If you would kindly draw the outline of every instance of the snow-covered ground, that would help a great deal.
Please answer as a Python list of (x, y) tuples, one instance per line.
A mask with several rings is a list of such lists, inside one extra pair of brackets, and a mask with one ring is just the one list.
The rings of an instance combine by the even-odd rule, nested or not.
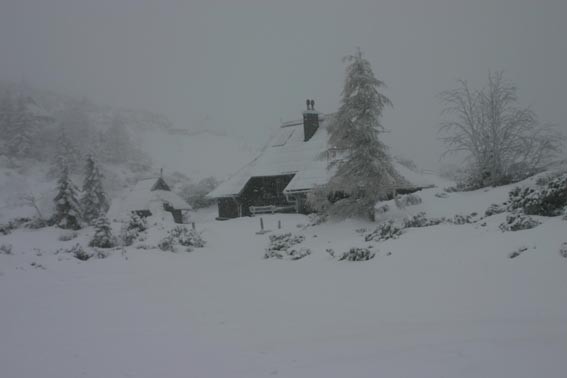
[[(331, 222), (305, 228), (307, 218), (300, 215), (263, 215), (269, 233), (258, 236), (259, 218), (244, 218), (221, 222), (215, 221), (215, 208), (193, 214), (197, 228), (207, 241), (207, 247), (176, 253), (129, 248), (113, 251), (109, 257), (82, 262), (55, 250), (81, 242), (85, 246), (93, 230), (83, 230), (75, 240), (60, 242), (61, 229), (19, 230), (0, 238), (0, 244), (13, 244), (12, 255), (0, 254), (0, 376), (10, 378), (31, 377), (54, 378), (77, 377), (337, 377), (566, 377), (567, 369), (567, 260), (558, 254), (567, 224), (561, 217), (539, 219), (544, 222), (534, 229), (504, 233), (497, 229), (506, 214), (495, 215), (472, 224), (458, 225), (450, 224), (410, 229), (396, 240), (365, 242), (363, 228), (370, 232), (377, 225), (360, 221)], [(398, 218), (424, 211), (431, 217), (466, 215), (477, 211), (481, 216), (490, 204), (505, 201), (510, 186), (490, 190), (447, 194), (447, 198), (436, 197), (441, 189), (429, 189), (419, 193), (423, 204), (392, 210), (384, 216)], [(306, 236), (302, 245), (314, 253), (298, 261), (263, 259), (269, 235), (283, 231)], [(339, 252), (354, 246), (371, 246), (377, 257), (367, 262), (339, 262), (324, 251), (329, 247)], [(521, 247), (529, 248), (517, 258), (510, 259), (508, 254)], [(282, 230), (277, 230), (277, 221), (282, 221)]]

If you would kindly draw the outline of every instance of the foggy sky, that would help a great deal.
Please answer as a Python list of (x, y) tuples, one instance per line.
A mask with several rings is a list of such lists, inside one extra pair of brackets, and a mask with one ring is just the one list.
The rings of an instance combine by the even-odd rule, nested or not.
[(440, 91), (454, 87), (458, 78), (467, 79), (472, 86), (484, 84), (489, 72), (504, 69), (507, 78), (517, 83), (521, 103), (532, 107), (544, 121), (555, 123), (567, 131), (567, 74), (567, 1), (499, 0), (408, 0), (326, 1), (322, 0), (250, 1), (34, 0), (0, 0), (0, 80), (24, 80), (31, 85), (77, 95), (85, 95), (102, 104), (147, 109), (164, 113), (179, 127), (193, 128), (212, 127), (230, 130), (260, 144), (279, 121), (299, 118), (306, 98), (315, 98), (317, 110), (331, 113), (338, 107), (344, 76), (342, 57), (354, 52), (358, 45), (372, 65), (376, 75), (389, 86), (384, 92), (393, 102), (394, 108), (386, 109), (383, 124), (392, 131), (386, 138), (395, 153), (416, 159), (423, 168), (436, 168), (441, 150), (436, 133), (440, 120), (441, 104), (436, 96)]

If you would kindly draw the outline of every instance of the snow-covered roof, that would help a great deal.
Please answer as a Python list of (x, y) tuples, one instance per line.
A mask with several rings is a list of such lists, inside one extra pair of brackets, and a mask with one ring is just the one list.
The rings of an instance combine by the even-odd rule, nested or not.
[(163, 190), (151, 190), (159, 179), (155, 178), (139, 180), (134, 188), (125, 196), (122, 205), (123, 210), (130, 211), (150, 210), (155, 203), (166, 203), (177, 210), (190, 210), (191, 206), (184, 200), (174, 192)]
[[(217, 198), (237, 196), (241, 193), (249, 179), (253, 177), (272, 176), (291, 174), (295, 175), (286, 187), (283, 193), (290, 193), (310, 190), (316, 186), (326, 184), (332, 176), (333, 172), (327, 169), (328, 163), (325, 153), (328, 147), (327, 141), (328, 137), (327, 128), (332, 115), (320, 115), (320, 126), (310, 140), (304, 141), (303, 121), (301, 120), (284, 123), (266, 145), (259, 155), (252, 161), (223, 182), (207, 196), (211, 198)], [(412, 171), (394, 161), (394, 166), (402, 176), (412, 185), (416, 187), (423, 187), (434, 186), (435, 182), (426, 176)]]

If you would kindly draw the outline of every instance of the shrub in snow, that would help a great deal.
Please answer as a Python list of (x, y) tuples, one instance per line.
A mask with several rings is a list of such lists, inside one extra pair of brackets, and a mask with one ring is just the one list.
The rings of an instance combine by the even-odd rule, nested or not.
[(352, 248), (345, 252), (340, 256), (338, 258), (339, 261), (366, 261), (371, 259), (375, 257), (375, 253), (368, 248)]
[(311, 226), (315, 226), (323, 223), (327, 221), (328, 217), (326, 214), (322, 213), (312, 213), (308, 215), (308, 225)]
[(0, 234), (7, 235), (11, 233), (12, 231), (20, 228), (25, 227), (26, 224), (31, 221), (31, 218), (22, 217), (20, 218), (16, 218), (9, 221), (5, 224), (1, 224), (0, 227)]
[(163, 251), (167, 251), (176, 252), (176, 246), (180, 245), (186, 247), (186, 251), (189, 252), (193, 250), (193, 248), (201, 248), (205, 246), (205, 242), (200, 233), (194, 230), (190, 230), (183, 226), (177, 226), (169, 231), (167, 236), (162, 239), (158, 244), (158, 248), (159, 248)]
[(133, 212), (130, 217), (127, 223), (122, 227), (120, 235), (120, 239), (123, 246), (128, 246), (132, 245), (135, 240), (139, 238), (139, 235), (147, 230), (146, 220)]
[(396, 205), (401, 208), (404, 208), (410, 206), (417, 205), (422, 203), (422, 198), (415, 194), (406, 194), (408, 195), (403, 195), (396, 199)]
[(376, 209), (376, 214), (383, 214), (389, 211), (390, 209), (388, 205), (386, 204), (385, 204), (377, 208)]
[(63, 252), (68, 253), (72, 255), (79, 260), (84, 261), (86, 261), (93, 257), (93, 254), (88, 252), (84, 250), (80, 244), (75, 244), (74, 246), (68, 249), (64, 250), (63, 251)]
[(538, 180), (535, 185), (522, 188), (518, 187), (509, 192), (509, 210), (522, 209), (527, 215), (555, 216), (560, 215), (567, 204), (567, 172), (559, 175), (551, 176), (545, 179)]
[(444, 192), (437, 192), (439, 193), (435, 193), (435, 197), (440, 198), (448, 198), (448, 194)]
[(92, 240), (89, 242), (89, 246), (93, 247), (104, 248), (111, 248), (115, 246), (114, 239), (112, 235), (110, 224), (107, 218), (104, 215), (97, 218), (95, 222), (95, 233)]
[(77, 232), (63, 232), (59, 235), (58, 240), (60, 241), (64, 241), (62, 242), (69, 241), (74, 239), (78, 236)]
[(515, 213), (507, 215), (505, 222), (500, 224), (499, 227), (501, 231), (516, 231), (529, 229), (537, 227), (541, 222), (538, 221), (529, 216), (519, 213)]
[(560, 255), (565, 258), (567, 258), (567, 242), (563, 242), (559, 251)]
[(414, 228), (427, 227), (437, 225), (446, 222), (446, 218), (427, 218), (425, 212), (421, 212), (410, 218), (405, 218), (403, 221), (403, 228)]
[(269, 236), (270, 243), (265, 253), (264, 258), (272, 258), (294, 260), (300, 259), (311, 254), (310, 250), (306, 248), (292, 248), (296, 245), (299, 244), (305, 240), (304, 235), (294, 235), (290, 233), (284, 234), (277, 234)]
[(507, 256), (511, 259), (518, 257), (523, 253), (529, 249), (526, 247), (521, 247), (511, 253)]
[(474, 222), (474, 217), (478, 216), (477, 215), (476, 213), (472, 213), (469, 215), (462, 215), (458, 214), (453, 217), (453, 219), (449, 220), (449, 223), (452, 223), (458, 225), (462, 225), (472, 223)]
[(397, 225), (394, 221), (390, 220), (382, 223), (378, 225), (378, 226), (374, 231), (370, 233), (365, 236), (365, 241), (382, 241), (392, 239), (396, 239), (403, 234), (403, 226)]
[(12, 248), (13, 248), (11, 244), (1, 244), (0, 247), (0, 254), (11, 255), (12, 253)]
[(487, 210), (485, 211), (485, 215), (486, 217), (502, 213), (506, 211), (506, 206), (502, 204), (491, 204)]

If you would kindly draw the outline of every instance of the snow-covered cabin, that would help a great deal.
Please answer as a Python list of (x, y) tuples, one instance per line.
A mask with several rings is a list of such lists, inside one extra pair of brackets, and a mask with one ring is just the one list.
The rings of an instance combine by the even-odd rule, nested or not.
[(177, 194), (171, 191), (171, 189), (162, 176), (154, 178), (143, 179), (137, 182), (135, 186), (125, 197), (121, 207), (123, 211), (135, 213), (142, 217), (147, 217), (163, 211), (171, 213), (175, 223), (183, 223), (183, 212), (191, 210), (191, 206)]
[[(306, 194), (317, 186), (326, 184), (332, 176), (332, 172), (327, 169), (329, 160), (335, 157), (326, 155), (328, 137), (327, 128), (332, 116), (319, 113), (312, 106), (308, 107), (300, 120), (283, 123), (257, 157), (223, 182), (208, 195), (209, 198), (216, 198), (218, 202), (218, 219), (227, 219), (250, 215), (252, 209), (269, 206), (275, 211), (304, 213), (309, 211), (305, 205)], [(434, 179), (414, 172), (394, 161), (395, 169), (410, 184), (395, 188), (399, 193), (415, 191), (425, 187), (434, 186)]]

